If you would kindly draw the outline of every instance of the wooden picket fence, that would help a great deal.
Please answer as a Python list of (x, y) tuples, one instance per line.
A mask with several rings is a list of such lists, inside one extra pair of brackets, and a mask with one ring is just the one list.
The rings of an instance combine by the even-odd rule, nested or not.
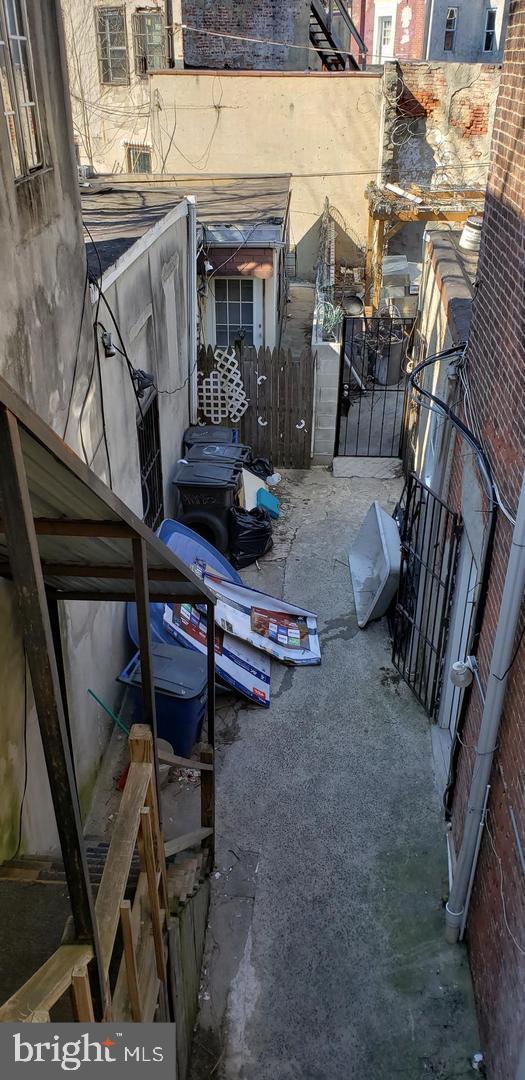
[[(310, 467), (313, 414), (314, 372), (314, 354), (306, 347), (298, 357), (293, 357), (290, 350), (243, 348), (239, 364), (244, 389), (249, 402), (248, 408), (239, 421), (221, 419), (221, 425), (239, 428), (241, 442), (250, 446), (257, 455), (270, 458), (275, 466), (302, 469)], [(216, 369), (214, 347), (200, 348), (198, 359), (198, 372), (201, 379)], [(200, 412), (199, 421), (208, 425), (211, 419)]]

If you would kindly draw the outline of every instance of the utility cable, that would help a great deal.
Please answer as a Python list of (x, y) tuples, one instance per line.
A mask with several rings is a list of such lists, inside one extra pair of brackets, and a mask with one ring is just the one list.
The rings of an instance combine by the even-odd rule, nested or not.
[(299, 49), (303, 52), (314, 52), (319, 57), (320, 54), (329, 53), (346, 57), (350, 57), (355, 60), (355, 56), (351, 51), (328, 46), (317, 48), (311, 45), (299, 45), (295, 43), (279, 41), (270, 39), (239, 35), (215, 31), (196, 27), (183, 23), (175, 23), (167, 25), (166, 29), (178, 31), (186, 31), (203, 35), (246, 42), (270, 45), (287, 48)]
[(24, 661), (24, 732), (23, 736), (24, 754), (24, 780), (21, 800), (19, 810), (18, 837), (17, 846), (14, 853), (10, 858), (13, 860), (17, 858), (20, 852), (22, 844), (22, 832), (23, 814), (28, 782), (28, 761), (27, 740), (28, 718), (28, 684), (27, 659), (25, 647), (23, 651)]

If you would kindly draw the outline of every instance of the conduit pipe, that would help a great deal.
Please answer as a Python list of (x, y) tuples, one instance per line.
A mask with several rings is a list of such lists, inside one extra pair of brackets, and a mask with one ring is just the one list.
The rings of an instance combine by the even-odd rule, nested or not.
[(498, 736), (509, 670), (512, 661), (514, 644), (525, 587), (525, 478), (524, 474), (500, 607), (491, 661), (490, 670), (476, 751), (476, 759), (470, 791), (461, 846), (456, 862), (452, 887), (446, 909), (446, 937), (449, 942), (455, 943), (458, 939), (465, 909), (470, 880), (474, 867), (480, 823), (484, 810), (486, 790), (490, 780), (491, 769)]

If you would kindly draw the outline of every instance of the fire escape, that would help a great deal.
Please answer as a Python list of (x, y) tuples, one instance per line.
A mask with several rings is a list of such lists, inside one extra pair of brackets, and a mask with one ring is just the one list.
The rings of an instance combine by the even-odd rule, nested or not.
[(366, 66), (366, 46), (354, 23), (348, 10), (349, 5), (339, 0), (311, 0), (310, 15), (310, 41), (319, 54), (323, 67), (329, 71), (350, 70), (363, 70)]

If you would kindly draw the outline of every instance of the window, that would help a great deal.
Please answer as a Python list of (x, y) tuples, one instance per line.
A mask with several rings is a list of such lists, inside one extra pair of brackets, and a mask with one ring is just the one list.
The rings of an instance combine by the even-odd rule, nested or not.
[(378, 62), (381, 62), (383, 57), (391, 55), (393, 21), (392, 16), (380, 16), (377, 22), (377, 46), (376, 50)]
[(129, 83), (129, 71), (126, 26), (125, 7), (97, 7), (95, 11), (96, 32), (100, 82), (104, 84), (123, 85)]
[(253, 345), (254, 339), (254, 291), (252, 279), (224, 278), (215, 280), (215, 290), (216, 345), (223, 345), (233, 344), (237, 341), (241, 341), (246, 345)]
[(444, 46), (443, 45), (444, 51), (452, 51), (454, 50), (457, 25), (458, 7), (448, 7), (445, 27)]
[(154, 392), (147, 403), (142, 405), (142, 415), (139, 419), (138, 426), (138, 439), (144, 521), (153, 531), (157, 529), (164, 517), (163, 489), (158, 404), (158, 395)]
[(151, 12), (135, 12), (132, 18), (135, 71), (137, 75), (144, 76), (150, 71), (166, 69), (168, 65), (166, 44), (165, 19), (161, 11)]
[(152, 163), (151, 150), (143, 146), (139, 145), (128, 144), (127, 149), (127, 171), (133, 173), (152, 173)]
[(39, 114), (37, 104), (30, 42), (28, 34), (25, 0), (0, 0), (0, 84), (2, 93), (4, 113), (7, 123), (13, 167), (16, 179), (27, 176), (43, 165), (42, 144)]
[(489, 8), (486, 13), (483, 50), (485, 52), (493, 52), (496, 47), (496, 16), (497, 12), (495, 8)]

